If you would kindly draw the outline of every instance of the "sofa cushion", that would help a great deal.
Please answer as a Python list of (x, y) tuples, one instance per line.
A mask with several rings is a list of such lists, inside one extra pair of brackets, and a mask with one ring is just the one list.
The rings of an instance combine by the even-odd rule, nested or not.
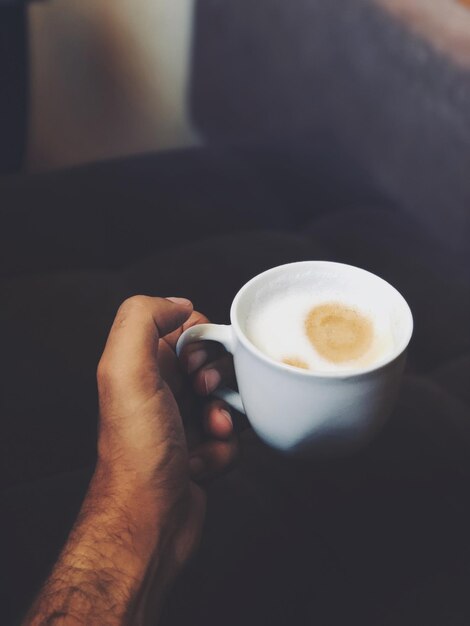
[[(469, 38), (470, 12), (455, 0), (433, 3), (414, 0), (351, 0), (346, 4), (341, 0), (258, 0), (255, 4), (249, 0), (200, 0), (196, 5), (196, 13), (191, 97), (194, 117), (200, 131), (211, 140), (246, 137), (257, 138), (295, 132), (308, 138), (313, 147), (319, 134), (340, 145), (359, 162), (385, 192), (418, 220), (434, 237), (468, 255), (470, 184), (466, 166), (470, 145), (470, 71)], [(432, 29), (427, 18), (432, 12), (434, 19)]]

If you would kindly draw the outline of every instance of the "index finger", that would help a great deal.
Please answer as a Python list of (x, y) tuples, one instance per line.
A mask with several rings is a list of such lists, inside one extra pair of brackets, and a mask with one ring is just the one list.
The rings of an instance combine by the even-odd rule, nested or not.
[(189, 328), (200, 324), (204, 324), (209, 322), (208, 318), (200, 312), (193, 310), (189, 318), (185, 321), (183, 325), (179, 327), (165, 337), (165, 340), (174, 351), (176, 351), (176, 345), (179, 339), (183, 332)]
[(187, 320), (192, 311), (192, 305), (190, 301), (182, 299), (169, 300), (164, 298), (143, 296), (133, 296), (125, 301), (120, 307), (110, 331), (101, 361), (105, 363), (107, 372), (112, 374), (120, 379), (127, 379), (140, 376), (143, 372), (155, 371), (158, 346), (158, 339), (175, 330)]

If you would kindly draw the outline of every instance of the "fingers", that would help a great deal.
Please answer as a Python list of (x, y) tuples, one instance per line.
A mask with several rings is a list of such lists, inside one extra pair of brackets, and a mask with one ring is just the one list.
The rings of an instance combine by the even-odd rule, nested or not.
[(192, 305), (190, 301), (182, 299), (171, 300), (162, 298), (142, 296), (135, 296), (125, 301), (119, 309), (109, 334), (105, 349), (98, 368), (98, 379), (110, 378), (115, 382), (126, 387), (143, 384), (149, 379), (149, 375), (158, 375), (157, 360), (158, 338), (174, 331), (183, 324), (190, 316), (192, 312)]
[(203, 409), (202, 418), (202, 437), (192, 443), (189, 468), (191, 478), (199, 482), (212, 479), (230, 469), (238, 457), (238, 439), (235, 435), (231, 417), (227, 406), (223, 401), (216, 399), (207, 404)]
[[(238, 456), (238, 441), (234, 434), (234, 428), (228, 405), (221, 400), (215, 399), (204, 405), (202, 420), (204, 432), (210, 439), (198, 444), (192, 451), (189, 464), (192, 479), (201, 482), (209, 480), (227, 471), (235, 462)], [(193, 387), (200, 395), (207, 396), (221, 385), (235, 386), (235, 378), (232, 358), (218, 342), (202, 341), (188, 345), (181, 356), (181, 363), (188, 374), (193, 375)], [(191, 315), (182, 326), (165, 337), (165, 341), (171, 349), (175, 350), (177, 342), (183, 331), (198, 324), (208, 323), (208, 318), (194, 310)]]
[(211, 341), (197, 341), (185, 347), (183, 354), (181, 356), (181, 361), (185, 369), (188, 374), (193, 374), (204, 365), (212, 361), (214, 361), (225, 354), (226, 352), (222, 345), (219, 343)]
[(205, 406), (203, 412), (203, 417), (202, 421), (204, 433), (209, 436), (221, 440), (226, 440), (235, 435), (237, 435), (250, 427), (249, 422), (246, 416), (232, 409), (223, 401), (219, 399), (214, 399)]
[(235, 384), (235, 377), (232, 358), (229, 354), (224, 356), (216, 360), (205, 365), (197, 371), (193, 378), (193, 386), (195, 391), (201, 395), (206, 396), (214, 392), (218, 387), (223, 386), (233, 387)]
[(203, 414), (203, 425), (205, 433), (211, 437), (220, 440), (227, 440), (234, 434), (234, 428), (231, 415), (227, 405), (222, 400), (214, 400), (205, 406)]
[[(199, 324), (203, 324), (209, 322), (208, 318), (201, 313), (193, 310), (189, 318), (185, 321), (183, 325), (167, 335), (165, 338), (165, 340), (173, 351), (176, 351), (176, 345), (179, 338), (184, 331), (190, 328)], [(188, 346), (189, 349), (192, 346)]]
[(198, 482), (209, 480), (229, 470), (235, 462), (238, 456), (238, 443), (236, 438), (232, 437), (230, 440), (224, 441), (211, 440), (204, 443), (194, 450), (189, 460), (189, 465), (191, 478)]
[(206, 396), (212, 393), (220, 386), (234, 386), (236, 382), (233, 366), (233, 360), (231, 355), (227, 353), (221, 345), (215, 342), (202, 341), (193, 343), (186, 348), (182, 356), (182, 364), (188, 374), (193, 375), (193, 385), (194, 389), (199, 395)]
[[(206, 396), (212, 393), (220, 386), (225, 385), (233, 387), (236, 383), (232, 357), (219, 342), (208, 341), (198, 341), (186, 346), (179, 359), (188, 375), (193, 375), (193, 388), (199, 395)], [(209, 321), (205, 316), (194, 310), (190, 317), (181, 328), (168, 335), (165, 339), (174, 349), (179, 338), (184, 330), (198, 324), (205, 323)]]

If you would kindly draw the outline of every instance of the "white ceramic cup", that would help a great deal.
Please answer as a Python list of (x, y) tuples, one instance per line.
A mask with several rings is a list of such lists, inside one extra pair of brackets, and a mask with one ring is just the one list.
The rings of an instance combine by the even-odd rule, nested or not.
[[(231, 325), (204, 324), (193, 327), (183, 333), (177, 344), (177, 355), (190, 343), (203, 340), (220, 342), (232, 354), (239, 393), (225, 388), (218, 390), (215, 394), (237, 410), (246, 414), (256, 433), (269, 445), (286, 452), (299, 452), (317, 447), (337, 450), (355, 448), (366, 442), (383, 423), (393, 408), (405, 362), (406, 350), (413, 331), (413, 320), (409, 306), (399, 292), (388, 283), (370, 272), (345, 264), (320, 261), (308, 261), (275, 267), (255, 277), (243, 286), (235, 297), (231, 307)], [(393, 349), (386, 357), (370, 366), (349, 371), (320, 373), (294, 368), (273, 360), (260, 351), (247, 337), (245, 325), (249, 312), (266, 290), (281, 289), (300, 282), (315, 290), (323, 288), (326, 283), (338, 293), (360, 293), (384, 306), (390, 319), (393, 338)]]

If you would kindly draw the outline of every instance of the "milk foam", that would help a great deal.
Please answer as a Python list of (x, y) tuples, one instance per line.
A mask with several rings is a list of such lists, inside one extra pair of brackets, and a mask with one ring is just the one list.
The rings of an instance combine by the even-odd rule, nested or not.
[[(395, 347), (390, 316), (385, 306), (381, 303), (372, 302), (363, 294), (350, 295), (327, 289), (319, 291), (317, 287), (310, 289), (302, 286), (302, 291), (297, 287), (284, 289), (282, 293), (267, 293), (263, 299), (258, 299), (247, 316), (245, 327), (247, 337), (257, 348), (275, 361), (281, 362), (285, 359), (295, 359), (305, 363), (312, 372), (340, 372), (364, 368), (392, 355)], [(374, 338), (368, 351), (358, 359), (340, 363), (332, 363), (319, 355), (305, 333), (305, 319), (314, 306), (336, 302), (354, 309), (369, 319), (373, 326)]]

